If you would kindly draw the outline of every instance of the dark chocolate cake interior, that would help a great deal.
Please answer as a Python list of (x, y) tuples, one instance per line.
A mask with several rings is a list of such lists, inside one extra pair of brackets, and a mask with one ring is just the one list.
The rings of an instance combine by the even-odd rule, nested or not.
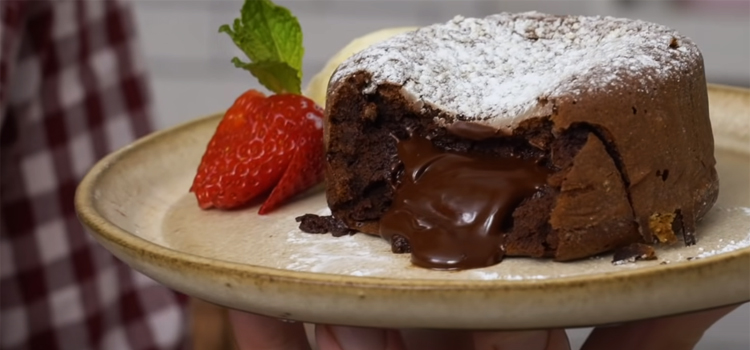
[[(361, 94), (354, 91), (338, 91), (354, 98), (335, 100), (337, 113), (328, 117), (327, 178), (336, 178), (336, 186), (327, 186), (329, 205), (334, 215), (330, 225), (340, 231), (343, 226), (362, 232), (382, 236), (390, 242), (394, 253), (411, 253), (414, 264), (432, 268), (451, 269), (473, 268), (495, 264), (505, 256), (549, 257), (559, 261), (574, 260), (609, 251), (621, 246), (644, 241), (636, 224), (628, 193), (628, 178), (622, 171), (617, 151), (607, 137), (607, 129), (584, 123), (573, 124), (563, 130), (555, 130), (549, 116), (525, 120), (508, 135), (475, 123), (462, 122), (460, 115), (447, 127), (437, 125), (433, 119), (442, 112), (428, 106), (418, 109), (401, 95), (400, 86), (380, 85), (376, 94)], [(440, 151), (475, 157), (518, 160), (538, 167), (546, 172), (546, 179), (524, 197), (515, 199), (512, 210), (504, 212), (497, 225), (470, 244), (462, 242), (469, 238), (449, 232), (442, 239), (459, 249), (456, 260), (441, 260), (437, 251), (415, 252), (409, 233), (394, 233), (385, 228), (383, 219), (394, 206), (394, 199), (404, 179), (404, 163), (398, 155), (399, 144), (417, 139), (428, 140)], [(343, 89), (360, 89), (368, 83), (367, 74), (358, 74), (351, 77)], [(314, 218), (300, 219), (302, 230), (320, 232), (321, 226), (313, 227)], [(498, 199), (488, 195), (485, 202), (489, 205)], [(481, 244), (492, 245), (493, 249), (477, 249)], [(455, 186), (459, 188), (466, 185), (457, 180)], [(448, 201), (456, 198), (443, 196)]]

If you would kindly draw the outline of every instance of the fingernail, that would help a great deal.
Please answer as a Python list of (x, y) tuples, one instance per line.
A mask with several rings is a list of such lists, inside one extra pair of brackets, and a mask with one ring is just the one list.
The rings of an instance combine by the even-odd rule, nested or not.
[(329, 326), (331, 333), (342, 350), (382, 350), (386, 349), (387, 336), (384, 330), (364, 328), (355, 327), (333, 326)]

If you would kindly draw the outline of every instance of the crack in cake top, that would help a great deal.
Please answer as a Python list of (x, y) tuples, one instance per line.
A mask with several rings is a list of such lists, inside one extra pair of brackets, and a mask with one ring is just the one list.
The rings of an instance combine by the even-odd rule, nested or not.
[(372, 78), (364, 93), (373, 93), (380, 84), (402, 85), (402, 93), (416, 103), (432, 106), (446, 113), (439, 122), (449, 123), (455, 120), (473, 121), (499, 128), (511, 128), (520, 121), (543, 113), (540, 100), (553, 100), (562, 96), (612, 90), (619, 87), (642, 90), (663, 79), (680, 79), (681, 75), (691, 74), (696, 66), (702, 63), (701, 53), (690, 39), (667, 27), (644, 21), (610, 17), (576, 16), (556, 16), (535, 12), (518, 13), (502, 13), (482, 18), (466, 18), (458, 16), (446, 23), (433, 25), (395, 36), (357, 53), (341, 64), (331, 78), (329, 87), (335, 87), (337, 81), (357, 72), (368, 72)]

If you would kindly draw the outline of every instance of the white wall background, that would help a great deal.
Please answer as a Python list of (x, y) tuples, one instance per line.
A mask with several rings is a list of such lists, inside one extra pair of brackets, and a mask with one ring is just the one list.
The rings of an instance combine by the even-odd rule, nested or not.
[[(480, 16), (500, 11), (515, 11), (536, 10), (559, 14), (596, 14), (638, 18), (666, 24), (693, 38), (703, 51), (709, 81), (750, 87), (750, 11), (747, 0), (735, 0), (724, 7), (715, 4), (724, 0), (707, 0), (712, 6), (693, 9), (681, 9), (666, 1), (649, 1), (627, 6), (617, 0), (584, 1), (576, 0), (536, 1), (416, 0), (278, 0), (298, 17), (304, 30), (306, 51), (304, 67), (305, 78), (309, 78), (319, 70), (330, 55), (336, 52), (353, 38), (384, 27), (411, 25), (423, 25), (445, 21), (457, 14), (468, 16)], [(226, 109), (238, 94), (252, 86), (257, 86), (253, 77), (243, 71), (233, 67), (229, 60), (239, 53), (226, 35), (216, 32), (220, 24), (229, 23), (239, 14), (242, 0), (135, 0), (137, 17), (147, 61), (151, 70), (156, 97), (159, 127), (164, 127), (196, 117)]]
[[(535, 10), (559, 14), (594, 14), (638, 18), (668, 25), (693, 38), (701, 48), (705, 57), (708, 81), (750, 87), (750, 7), (747, 0), (692, 0), (696, 5), (685, 8), (668, 1), (635, 2), (626, 0), (574, 1), (567, 0), (543, 1), (410, 0), (406, 1), (380, 0), (278, 0), (298, 17), (304, 30), (306, 51), (304, 67), (305, 81), (319, 70), (329, 57), (353, 38), (384, 27), (428, 24), (445, 21), (457, 14), (468, 16), (481, 16), (500, 11), (516, 11)], [(232, 66), (229, 60), (239, 53), (226, 35), (217, 33), (219, 25), (231, 22), (239, 13), (241, 0), (136, 0), (137, 21), (142, 37), (142, 43), (150, 70), (156, 100), (157, 126), (161, 128), (226, 109), (239, 94), (249, 88), (258, 86), (252, 76)], [(721, 321), (709, 331), (697, 349), (750, 350), (750, 308), (746, 305)], [(575, 348), (581, 344), (589, 329), (570, 331)]]

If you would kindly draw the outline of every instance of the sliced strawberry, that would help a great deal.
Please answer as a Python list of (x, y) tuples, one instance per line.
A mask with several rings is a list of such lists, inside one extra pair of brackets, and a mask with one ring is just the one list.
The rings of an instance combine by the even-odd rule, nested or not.
[(277, 208), (288, 199), (304, 191), (321, 182), (324, 176), (323, 173), (324, 168), (322, 160), (324, 153), (323, 138), (311, 133), (310, 137), (300, 139), (299, 141), (304, 143), (295, 153), (289, 165), (281, 178), (269, 196), (259, 210), (258, 213), (262, 215), (268, 213)]
[[(278, 164), (288, 164), (292, 155), (277, 151), (281, 148), (278, 142), (284, 142), (283, 138), (273, 138), (277, 132), (263, 120), (268, 111), (268, 100), (263, 94), (255, 90), (249, 90), (238, 98), (227, 111), (206, 149), (191, 189), (196, 195), (200, 207), (206, 209), (214, 207), (222, 209), (236, 208), (250, 202), (258, 196), (269, 191), (282, 175), (284, 169), (272, 166), (264, 167), (265, 162), (274, 162)], [(267, 142), (268, 138), (277, 142)], [(291, 149), (286, 150), (291, 154)]]
[(295, 116), (300, 123), (295, 136), (296, 147), (294, 155), (280, 180), (259, 210), (259, 214), (263, 215), (272, 211), (277, 208), (287, 200), (319, 183), (323, 180), (324, 161), (323, 163), (324, 150), (322, 130), (323, 126), (323, 111), (311, 100), (299, 95), (276, 95), (268, 98), (275, 104), (271, 107), (271, 111), (278, 110)]
[[(196, 195), (200, 207), (206, 209), (213, 207), (224, 209), (231, 209), (245, 205), (265, 193), (272, 192), (272, 201), (261, 208), (261, 214), (269, 212), (287, 199), (313, 186), (322, 180), (323, 152), (322, 137), (322, 110), (310, 100), (299, 95), (285, 94), (266, 97), (253, 89), (238, 98), (222, 119), (206, 150), (191, 188)], [(301, 169), (306, 172), (292, 173), (289, 169), (291, 164), (296, 169)], [(283, 175), (283, 189), (276, 188)]]

